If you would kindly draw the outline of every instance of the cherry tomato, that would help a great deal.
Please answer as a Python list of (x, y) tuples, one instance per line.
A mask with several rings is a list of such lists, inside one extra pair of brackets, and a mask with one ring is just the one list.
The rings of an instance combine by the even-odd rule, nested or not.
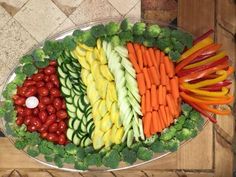
[(50, 79), (55, 86), (58, 87), (59, 87), (59, 80), (56, 74), (54, 74), (50, 76)]
[(47, 120), (44, 125), (48, 127), (49, 126), (56, 121), (56, 115), (54, 114), (52, 114), (48, 116)]
[(60, 121), (58, 124), (58, 130), (61, 132), (65, 132), (67, 128), (67, 126), (65, 122), (64, 121)]
[(36, 126), (32, 125), (29, 125), (27, 128), (27, 129), (29, 132), (33, 132), (37, 130)]
[(36, 83), (36, 87), (41, 87), (45, 86), (45, 82), (43, 81), (39, 81)]
[(28, 126), (31, 122), (32, 116), (26, 116), (24, 120), (24, 124)]
[(13, 100), (19, 99), (17, 98), (20, 98), (20, 95), (16, 94), (17, 95), (13, 95), (12, 99), (13, 97)]
[(45, 77), (44, 75), (44, 80), (45, 82), (49, 82), (50, 78), (47, 74)]
[(68, 118), (67, 117), (67, 112), (64, 110), (60, 110), (56, 112), (56, 114), (57, 118), (62, 119)]
[(52, 82), (47, 82), (45, 86), (50, 90), (51, 90), (54, 86)]
[(58, 139), (58, 144), (62, 145), (66, 144), (66, 138), (64, 134), (61, 134)]
[(35, 117), (33, 119), (32, 117), (31, 124), (32, 125), (33, 125), (37, 128), (35, 129), (40, 129), (42, 125), (42, 123), (40, 119)]
[(21, 106), (25, 104), (25, 101), (26, 99), (22, 97), (17, 98), (14, 102), (16, 105), (20, 105)]
[(60, 97), (61, 94), (59, 89), (57, 88), (53, 88), (50, 90), (50, 94), (54, 97)]
[(37, 87), (35, 86), (29, 86), (27, 89), (27, 90), (25, 94), (26, 97), (34, 96), (37, 92)]
[(54, 105), (48, 105), (47, 108), (46, 108), (49, 114), (53, 114), (56, 113), (56, 109), (52, 106)]
[(30, 109), (26, 107), (25, 109), (24, 107), (24, 111), (23, 116), (27, 116), (32, 115), (32, 109)]
[(18, 92), (18, 94), (22, 95), (20, 96), (25, 96), (26, 90), (27, 92), (27, 87), (24, 87), (24, 86), (18, 89), (19, 94)]
[(52, 133), (56, 132), (58, 129), (58, 123), (54, 122), (56, 123), (51, 124), (49, 127), (49, 132)]
[(56, 71), (55, 67), (51, 66), (49, 66), (44, 69), (44, 73), (47, 75), (51, 75), (55, 73)]
[(32, 76), (31, 76), (27, 78), (26, 81), (31, 81), (32, 80)]
[(46, 111), (40, 111), (38, 115), (39, 119), (44, 123), (47, 121), (48, 115)]
[(57, 61), (55, 60), (51, 60), (49, 63), (50, 66), (57, 66)]
[(32, 79), (35, 81), (42, 81), (44, 77), (44, 74), (40, 73), (38, 73), (34, 75), (33, 74)]
[(38, 115), (39, 113), (39, 108), (34, 108), (33, 111), (33, 115)]
[(61, 133), (58, 129), (56, 132), (57, 135), (60, 135)]
[(53, 106), (57, 109), (55, 110), (60, 110), (62, 107), (62, 102), (60, 98), (55, 98), (53, 101)]
[(58, 140), (58, 136), (54, 133), (48, 133), (47, 138), (48, 141), (57, 142)]
[(23, 124), (24, 122), (24, 118), (20, 116), (18, 116), (16, 120), (16, 124), (19, 126)]
[(62, 109), (66, 109), (66, 104), (64, 99), (62, 102)]
[(38, 88), (38, 94), (41, 96), (47, 96), (49, 94), (49, 90), (45, 87), (42, 87)]
[(43, 68), (39, 68), (41, 69), (38, 69), (38, 73), (44, 73), (44, 69)]
[(24, 108), (21, 106), (16, 106), (16, 111), (18, 115), (23, 115), (24, 113)]
[(46, 139), (48, 135), (48, 132), (41, 132), (40, 135), (43, 139)]
[(47, 105), (51, 103), (51, 99), (50, 98), (45, 96), (44, 98), (43, 96), (40, 100), (41, 103), (45, 105)]
[(45, 110), (46, 110), (46, 105), (44, 105), (44, 104), (40, 102), (38, 106), (38, 107), (40, 111)]
[(23, 85), (26, 87), (31, 86), (36, 84), (36, 81), (32, 80), (29, 80), (25, 81)]

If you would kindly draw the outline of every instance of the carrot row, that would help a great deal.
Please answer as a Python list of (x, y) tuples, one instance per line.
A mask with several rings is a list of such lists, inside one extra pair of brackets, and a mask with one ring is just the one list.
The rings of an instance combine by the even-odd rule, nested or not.
[(173, 122), (174, 118), (178, 117), (180, 111), (179, 108), (179, 95), (178, 78), (179, 77), (175, 76), (174, 65), (172, 61), (165, 54), (159, 50), (154, 48), (146, 48), (145, 46), (135, 43), (128, 43), (127, 46), (130, 61), (132, 63), (137, 75), (137, 80), (140, 96), (141, 94), (141, 110), (143, 114), (143, 121), (144, 133), (147, 138), (154, 134), (160, 132), (167, 127)]

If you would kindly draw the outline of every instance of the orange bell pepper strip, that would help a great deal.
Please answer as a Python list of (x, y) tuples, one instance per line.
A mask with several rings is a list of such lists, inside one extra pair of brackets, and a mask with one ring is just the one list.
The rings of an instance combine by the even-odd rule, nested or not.
[(217, 108), (213, 108), (208, 105), (202, 104), (198, 104), (198, 106), (205, 110), (215, 114), (222, 115), (227, 115), (231, 114), (231, 110), (230, 109), (222, 110), (218, 110)]
[(234, 67), (230, 66), (227, 71), (227, 75), (229, 76), (230, 75), (234, 72)]
[(208, 37), (200, 41), (191, 48), (182, 54), (179, 60), (177, 60), (177, 64), (178, 63), (184, 59), (188, 57), (200, 49), (205, 47), (213, 43), (213, 39), (210, 37)]

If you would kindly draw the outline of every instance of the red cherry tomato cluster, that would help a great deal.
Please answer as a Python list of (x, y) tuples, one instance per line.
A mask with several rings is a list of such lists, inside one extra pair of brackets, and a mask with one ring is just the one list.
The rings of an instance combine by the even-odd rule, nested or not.
[[(43, 69), (39, 69), (39, 72), (26, 79), (23, 85), (17, 89), (17, 94), (13, 97), (16, 108), (17, 113), (17, 117), (16, 124), (19, 125), (25, 124), (28, 131), (32, 132), (36, 131), (40, 133), (41, 137), (48, 140), (58, 144), (65, 145), (67, 142), (66, 134), (67, 126), (66, 121), (67, 123), (68, 116), (66, 110), (65, 102), (62, 96), (60, 91), (59, 82), (56, 70), (57, 65), (56, 61), (51, 61), (49, 65)], [(31, 96), (36, 96), (39, 100), (39, 104), (36, 108), (30, 109), (25, 106), (25, 100)]]

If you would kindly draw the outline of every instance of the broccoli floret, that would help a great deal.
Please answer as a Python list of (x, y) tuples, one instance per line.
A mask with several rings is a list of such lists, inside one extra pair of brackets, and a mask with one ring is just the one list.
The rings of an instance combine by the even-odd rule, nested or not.
[(201, 116), (200, 113), (194, 110), (192, 110), (189, 115), (189, 118), (194, 121), (197, 122), (200, 118), (201, 120)]
[(136, 152), (138, 151), (139, 147), (143, 146), (142, 145), (142, 143), (141, 142), (137, 142), (131, 145), (131, 149)]
[(85, 155), (86, 154), (93, 153), (95, 151), (93, 147), (94, 146), (88, 146), (84, 148)]
[[(16, 94), (16, 90), (17, 86), (14, 82), (12, 82), (8, 84), (4, 90), (2, 94), (5, 99), (10, 99), (7, 101), (8, 103), (9, 105), (9, 102), (12, 102), (11, 99), (14, 94)], [(4, 107), (4, 109), (5, 107), (7, 111), (8, 110), (6, 103), (6, 102), (5, 100)], [(13, 108), (12, 106), (14, 105), (12, 104), (11, 103), (11, 108)]]
[(22, 66), (18, 66), (17, 68), (16, 66), (15, 73), (16, 74), (22, 74)]
[(170, 28), (166, 27), (162, 28), (161, 27), (161, 31), (159, 35), (160, 38), (169, 38), (171, 34), (171, 32)]
[(125, 148), (126, 144), (124, 143), (120, 143), (122, 144), (117, 144), (112, 147), (112, 149), (117, 151), (120, 152)]
[(197, 127), (199, 131), (203, 126), (205, 122), (203, 118), (201, 117), (197, 122)]
[(133, 32), (134, 34), (140, 36), (141, 34), (142, 36), (144, 32), (146, 27), (146, 24), (142, 22), (136, 22), (133, 26)]
[(28, 63), (29, 64), (25, 64), (23, 67), (23, 73), (27, 75), (27, 76), (31, 76), (35, 73), (37, 72), (37, 68), (32, 64)]
[(193, 138), (197, 136), (198, 132), (199, 131), (195, 128), (190, 130), (191, 132), (191, 138)]
[(65, 50), (71, 51), (75, 49), (76, 45), (76, 44), (74, 36), (66, 36), (63, 40), (63, 46)]
[(153, 155), (153, 152), (147, 148), (143, 147), (139, 147), (137, 154), (138, 159), (143, 160), (145, 160), (146, 161), (151, 159)]
[(18, 86), (21, 86), (23, 84), (26, 77), (27, 76), (23, 73), (17, 73), (15, 78), (13, 82)]
[(84, 33), (83, 31), (81, 38), (82, 36), (82, 41), (81, 42), (90, 47), (94, 47), (96, 44), (96, 39), (91, 33), (91, 31), (85, 31)]
[(75, 42), (80, 43), (82, 42), (82, 38), (84, 31), (83, 31), (79, 29), (75, 30), (73, 33), (74, 38), (75, 36)]
[(123, 149), (121, 153), (123, 160), (129, 164), (133, 164), (137, 159), (137, 155), (136, 152), (131, 149), (130, 149), (126, 147), (126, 148)]
[(172, 152), (176, 151), (180, 145), (180, 141), (178, 139), (174, 138), (174, 139), (169, 140), (166, 145), (166, 149)]
[(155, 134), (153, 135), (149, 138), (146, 139), (143, 143), (149, 146), (159, 137), (157, 136), (159, 135)]
[(160, 139), (166, 141), (170, 140), (171, 139), (175, 136), (176, 130), (173, 125), (172, 127), (171, 127), (161, 134)]
[(40, 137), (38, 133), (36, 132), (31, 133), (27, 132), (25, 135), (25, 137), (29, 142), (30, 145), (36, 145), (40, 143), (42, 139)]
[(84, 171), (88, 169), (88, 165), (84, 162), (75, 162), (74, 167), (75, 169)]
[(165, 151), (165, 143), (161, 140), (156, 140), (151, 146), (152, 151), (157, 153), (161, 153)]
[(196, 122), (190, 119), (187, 119), (183, 125), (184, 128), (192, 129), (196, 127)]
[(6, 109), (5, 111), (4, 107), (0, 107), (0, 117), (4, 117), (5, 115)]
[(119, 151), (113, 150), (110, 151), (103, 157), (102, 162), (104, 166), (108, 167), (113, 168), (113, 169), (118, 167), (119, 163), (121, 158), (118, 152)]
[(85, 156), (85, 150), (81, 147), (77, 147), (77, 153), (76, 154), (78, 159), (83, 160)]
[(21, 140), (16, 140), (15, 143), (15, 147), (20, 150), (24, 149), (26, 147), (27, 143), (27, 141)]
[(182, 129), (183, 125), (184, 124), (182, 124), (177, 121), (174, 125), (174, 128), (178, 131)]
[(193, 36), (187, 33), (185, 33), (185, 44), (187, 48), (191, 48), (193, 44)]
[(45, 155), (44, 157), (47, 162), (52, 162), (54, 158), (54, 157), (49, 155)]
[(171, 40), (168, 38), (159, 38), (156, 40), (156, 44), (159, 49), (163, 51), (167, 48), (171, 46)]
[(174, 38), (172, 38), (173, 49), (179, 52), (180, 53), (182, 53), (183, 52), (185, 47), (182, 43), (178, 41)]
[(89, 154), (85, 157), (84, 162), (85, 160), (86, 164), (90, 165), (94, 165), (98, 166), (98, 167), (102, 165), (102, 159), (100, 154), (96, 153), (97, 154)]
[(133, 26), (131, 22), (129, 22), (127, 18), (125, 19), (121, 22), (120, 26), (123, 31), (131, 31)]
[(67, 154), (64, 158), (64, 162), (70, 164), (74, 164), (75, 162), (75, 156), (73, 155), (69, 155)]
[(44, 141), (46, 140), (42, 141), (41, 142), (38, 147), (38, 148), (40, 152), (41, 153), (45, 155), (51, 155), (53, 152), (53, 143), (52, 142)]
[(119, 37), (120, 37), (121, 44), (125, 44), (127, 42), (135, 40), (134, 39), (133, 35), (131, 31), (121, 31), (123, 32), (119, 33)]
[(175, 61), (179, 59), (181, 55), (178, 51), (172, 50), (168, 53), (168, 54), (170, 58), (174, 61)]
[(63, 46), (62, 42), (58, 41), (52, 41), (46, 40), (48, 41), (45, 41), (43, 48), (44, 53), (50, 57), (52, 59), (58, 58), (61, 54), (63, 50)]
[(49, 65), (49, 61), (50, 60), (46, 59), (43, 61), (35, 61), (35, 63), (34, 63), (36, 67), (40, 68), (44, 68)]
[(105, 30), (107, 35), (111, 36), (112, 35), (118, 34), (120, 29), (120, 25), (117, 23), (113, 22), (109, 22), (109, 23), (105, 25)]
[(190, 33), (186, 33), (180, 30), (172, 30), (171, 34), (172, 38), (174, 38), (178, 41), (180, 41), (183, 45), (188, 47), (189, 48), (190, 48), (192, 47), (193, 39), (192, 35), (188, 34)]
[(77, 146), (75, 144), (71, 143), (67, 144), (65, 147), (65, 151), (69, 154), (75, 155), (77, 152)]
[(91, 29), (91, 33), (95, 38), (99, 38), (100, 37), (105, 36), (105, 28), (103, 24), (98, 24), (100, 25), (93, 26)]
[(43, 49), (39, 48), (38, 48), (34, 50), (32, 55), (33, 55), (34, 60), (39, 61), (43, 61), (46, 57), (45, 53), (44, 53)]
[(187, 117), (188, 117), (192, 109), (193, 108), (189, 105), (185, 103), (184, 102), (181, 106), (183, 114)]
[(65, 153), (64, 147), (61, 145), (55, 145), (53, 149), (54, 153), (59, 155), (59, 156), (63, 157)]
[(33, 57), (30, 55), (26, 55), (20, 58), (20, 63), (23, 64), (32, 63), (33, 61)]
[(120, 45), (120, 39), (117, 35), (113, 35), (115, 36), (112, 36), (111, 41), (112, 46), (115, 47)]
[(184, 128), (180, 131), (176, 132), (176, 138), (180, 141), (187, 140), (191, 138), (192, 133), (189, 129), (185, 128)]
[(27, 150), (27, 154), (33, 157), (35, 157), (39, 155), (39, 152), (37, 148), (35, 147), (28, 147)]
[(145, 39), (144, 36), (140, 35), (141, 36), (134, 35), (134, 42), (142, 44), (143, 43)]
[(55, 155), (54, 160), (55, 165), (60, 168), (64, 167), (63, 166), (63, 160), (59, 155)]
[(145, 38), (143, 42), (143, 45), (147, 47), (152, 47), (154, 45), (155, 41), (155, 39), (153, 38), (148, 38), (150, 37), (146, 38)]
[(152, 26), (148, 26), (146, 31), (146, 35), (149, 37), (155, 38), (156, 37), (160, 34), (161, 30), (161, 28), (157, 25), (150, 25)]

